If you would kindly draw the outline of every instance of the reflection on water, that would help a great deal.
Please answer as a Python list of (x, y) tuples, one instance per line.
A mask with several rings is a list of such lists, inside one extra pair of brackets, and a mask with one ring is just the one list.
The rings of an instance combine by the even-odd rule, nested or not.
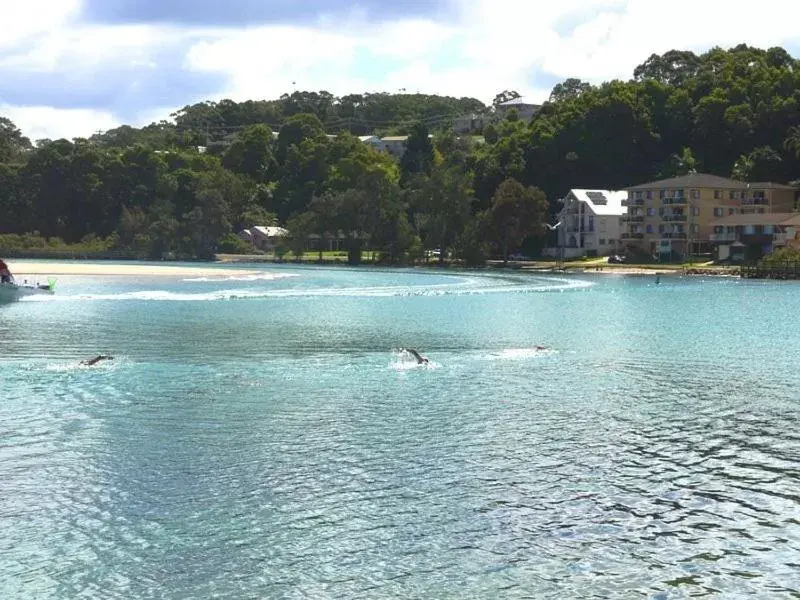
[[(794, 288), (696, 280), (664, 281), (657, 291), (637, 279), (597, 278), (583, 287), (533, 294), (323, 297), (315, 288), (424, 287), (425, 274), (297, 270), (298, 277), (257, 280), (264, 293), (290, 285), (306, 296), (196, 303), (126, 300), (87, 303), (28, 303), (0, 312), (0, 329), (16, 336), (1, 339), (4, 399), (0, 407), (0, 591), (8, 598), (314, 597), (571, 598), (789, 597), (800, 594), (800, 436), (797, 432), (799, 377), (791, 367), (799, 347), (783, 330), (798, 307)], [(430, 285), (472, 287), (539, 286), (538, 281), (438, 277)], [(136, 293), (131, 283), (76, 283), (72, 295)], [(119, 360), (95, 370), (73, 366), (94, 351), (113, 351)], [(418, 368), (392, 349), (413, 344), (432, 360), (435, 368)], [(232, 283), (192, 282), (192, 293), (211, 293)], [(182, 294), (181, 282), (162, 282), (149, 289)], [(757, 357), (779, 339), (783, 352)], [(758, 320), (747, 307), (759, 302)]]

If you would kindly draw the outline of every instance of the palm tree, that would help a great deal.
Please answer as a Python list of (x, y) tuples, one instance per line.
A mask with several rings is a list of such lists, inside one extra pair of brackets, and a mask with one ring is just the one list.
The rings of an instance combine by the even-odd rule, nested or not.
[(799, 160), (800, 158), (800, 126), (793, 126), (788, 130), (786, 139), (785, 139), (783, 144), (785, 149), (794, 153)]

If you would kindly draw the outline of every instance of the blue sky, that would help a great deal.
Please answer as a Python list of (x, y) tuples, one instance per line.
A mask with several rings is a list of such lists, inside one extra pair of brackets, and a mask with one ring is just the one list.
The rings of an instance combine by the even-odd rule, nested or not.
[(500, 90), (513, 89), (538, 101), (545, 99), (554, 84), (570, 76), (597, 83), (613, 78), (629, 78), (635, 66), (654, 53), (682, 47), (701, 52), (716, 44), (727, 48), (741, 42), (763, 47), (781, 45), (800, 57), (800, 4), (778, 0), (760, 0), (757, 11), (722, 0), (505, 0), (307, 0), (290, 2), (273, 0), (25, 0), (0, 8), (5, 32), (0, 38), (0, 115), (10, 117), (30, 138), (83, 136), (124, 123), (140, 125), (164, 118), (181, 106), (202, 100), (274, 98), (292, 89), (327, 90), (335, 94), (371, 91), (414, 91), (476, 97), (488, 103)]

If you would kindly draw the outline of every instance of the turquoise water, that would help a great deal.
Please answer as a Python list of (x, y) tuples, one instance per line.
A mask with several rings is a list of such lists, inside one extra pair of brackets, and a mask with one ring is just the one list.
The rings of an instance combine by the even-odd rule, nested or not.
[[(258, 278), (62, 277), (55, 297), (0, 306), (0, 598), (571, 598), (796, 597), (800, 592), (800, 390), (797, 285), (719, 279), (594, 277), (267, 267)], [(415, 346), (432, 360), (429, 368), (417, 367), (396, 349)], [(78, 368), (76, 362), (99, 353), (113, 353), (118, 360), (95, 368)]]

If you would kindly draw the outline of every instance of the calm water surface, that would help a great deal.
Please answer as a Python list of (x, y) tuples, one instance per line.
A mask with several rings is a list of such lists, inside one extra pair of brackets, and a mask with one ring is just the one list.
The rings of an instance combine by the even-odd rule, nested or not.
[[(800, 313), (800, 286), (788, 284), (706, 279), (597, 277), (287, 268), (270, 266), (257, 277), (62, 277), (56, 297), (0, 306), (0, 598), (569, 598), (800, 597), (800, 340), (795, 331)], [(118, 360), (96, 368), (76, 368), (78, 359), (111, 352)], [(418, 347), (433, 363), (418, 369), (396, 349)]]

